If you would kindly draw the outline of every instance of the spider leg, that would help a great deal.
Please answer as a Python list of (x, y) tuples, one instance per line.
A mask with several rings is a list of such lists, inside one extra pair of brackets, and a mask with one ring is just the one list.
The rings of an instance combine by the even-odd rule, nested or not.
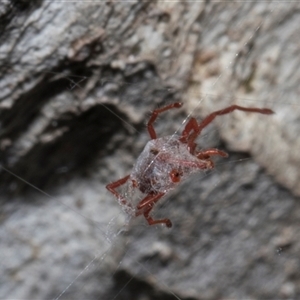
[[(197, 125), (197, 129), (193, 120), (193, 124), (189, 125), (190, 127), (187, 128), (187, 133), (189, 129), (188, 130), (191, 126), (194, 131), (195, 132), (191, 133), (187, 138), (186, 136), (187, 142), (188, 144), (191, 149), (195, 149), (194, 146), (195, 142), (194, 142), (197, 137), (198, 137), (202, 130), (204, 128), (208, 125), (218, 116), (227, 114), (232, 112), (235, 110), (265, 114), (271, 114), (275, 113), (270, 109), (264, 108), (261, 109), (257, 108), (249, 108), (236, 105), (233, 105), (218, 111), (216, 111), (208, 115), (202, 122)], [(185, 126), (187, 127), (189, 123)]]
[(140, 210), (144, 208), (153, 204), (154, 205), (161, 197), (165, 195), (165, 193), (157, 193), (159, 194), (150, 193), (142, 200), (141, 200), (137, 206), (137, 209)]
[[(182, 143), (188, 143), (188, 144), (189, 151), (193, 154), (195, 150), (196, 146), (196, 143), (193, 142), (189, 143), (188, 142), (188, 139), (191, 131), (198, 132), (198, 123), (197, 121), (193, 116), (187, 123), (183, 131), (182, 132), (182, 136), (181, 134), (180, 140)], [(198, 134), (197, 135), (198, 137)]]
[(160, 193), (158, 194), (148, 194), (137, 206), (137, 210), (136, 216), (143, 214), (149, 225), (161, 224), (165, 224), (168, 228), (172, 227), (172, 222), (168, 219), (167, 218), (163, 219), (154, 219), (149, 215), (155, 204), (157, 202), (166, 194), (164, 193)]
[(153, 206), (151, 207), (146, 210), (145, 209), (144, 216), (150, 226), (152, 225), (159, 224), (164, 224), (169, 228), (173, 227), (172, 226), (172, 222), (168, 218), (162, 219), (158, 219), (154, 220), (151, 216), (149, 216), (150, 211), (151, 211)]
[(216, 156), (216, 155), (224, 157), (228, 157), (228, 154), (225, 152), (218, 149), (212, 148), (201, 151), (200, 151), (196, 153), (196, 157), (199, 159), (207, 159), (211, 157), (209, 156)]
[(131, 175), (128, 175), (116, 181), (108, 184), (106, 186), (107, 190), (108, 190), (119, 200), (122, 205), (130, 206), (130, 205), (122, 195), (118, 193), (115, 189), (122, 185), (126, 183), (130, 176)]
[(157, 109), (153, 111), (151, 116), (148, 122), (147, 127), (149, 134), (151, 138), (152, 139), (156, 139), (157, 137), (156, 133), (154, 129), (153, 124), (157, 118), (159, 114), (170, 109), (175, 108), (179, 108), (184, 104), (182, 103), (176, 102), (171, 104), (170, 104), (164, 107)]

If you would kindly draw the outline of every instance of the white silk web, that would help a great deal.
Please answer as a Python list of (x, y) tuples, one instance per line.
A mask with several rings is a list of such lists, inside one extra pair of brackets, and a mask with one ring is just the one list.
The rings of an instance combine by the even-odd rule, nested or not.
[[(198, 140), (200, 147), (220, 147), (225, 150), (224, 140), (232, 151), (229, 159), (216, 160), (216, 168), (210, 172), (199, 173), (190, 178), (159, 203), (153, 213), (157, 217), (170, 217), (174, 225), (171, 230), (161, 226), (148, 227), (142, 217), (128, 219), (114, 197), (105, 189), (105, 185), (127, 175), (149, 137), (145, 127), (131, 126), (136, 117), (136, 124), (143, 123), (139, 116), (144, 116), (143, 102), (135, 111), (134, 105), (114, 100), (100, 103), (111, 117), (120, 120), (119, 126), (128, 129), (124, 141), (124, 134), (117, 133), (112, 138), (105, 159), (99, 153), (88, 173), (64, 179), (63, 184), (57, 183), (49, 189), (41, 189), (25, 177), (1, 164), (1, 174), (5, 172), (35, 189), (37, 193), (19, 193), (9, 202), (9, 196), (3, 195), (3, 211), (4, 219), (0, 235), (5, 244), (1, 257), (4, 287), (1, 292), (0, 298), (12, 297), (22, 299), (33, 295), (37, 298), (58, 299), (190, 299), (225, 297), (273, 296), (272, 291), (287, 297), (295, 297), (300, 293), (296, 284), (299, 273), (293, 266), (300, 260), (292, 249), (300, 245), (294, 243), (295, 230), (292, 224), (297, 224), (297, 214), (300, 209), (291, 194), (276, 185), (272, 178), (267, 176), (268, 172), (297, 194), (297, 189), (284, 176), (297, 176), (293, 169), (281, 177), (276, 170), (283, 167), (280, 158), (270, 166), (266, 158), (273, 155), (271, 147), (265, 147), (265, 143), (274, 143), (271, 135), (276, 127), (270, 116), (247, 116), (242, 112), (217, 118), (214, 124), (219, 126), (207, 128)], [(154, 125), (159, 136), (167, 136), (173, 133), (180, 133), (191, 116), (199, 119), (209, 113), (234, 103), (242, 106), (267, 107), (275, 110), (277, 123), (282, 123), (282, 116), (289, 115), (291, 121), (297, 119), (298, 103), (293, 96), (293, 91), (297, 91), (296, 80), (289, 75), (270, 78), (269, 66), (285, 57), (273, 37), (280, 34), (288, 36), (286, 26), (281, 25), (294, 2), (287, 2), (284, 8), (282, 2), (248, 3), (251, 14), (257, 13), (258, 19), (253, 15), (232, 21), (237, 28), (244, 28), (243, 37), (233, 30), (234, 26), (228, 29), (234, 42), (230, 43), (221, 35), (218, 44), (213, 47), (214, 35), (223, 32), (222, 28), (214, 33), (204, 32), (200, 49), (210, 49), (199, 56), (200, 63), (191, 72), (191, 83), (182, 92), (166, 97), (170, 101), (184, 101), (184, 107), (178, 111), (169, 111), (161, 115)], [(84, 90), (82, 85), (91, 78), (73, 74), (67, 76), (57, 71), (57, 78), (64, 78), (71, 82), (70, 92)], [(56, 170), (56, 174), (67, 174), (72, 167), (66, 163)], [(113, 92), (116, 84), (113, 78), (102, 83)], [(226, 15), (224, 11), (217, 14), (211, 11), (212, 16), (218, 16), (221, 28)], [(297, 121), (289, 128), (289, 137), (295, 136), (297, 131)], [(250, 152), (266, 170), (262, 170), (249, 156), (241, 151)], [(69, 104), (58, 99), (55, 103), (60, 109)], [(265, 35), (268, 42), (257, 39), (257, 35)], [(14, 190), (17, 186), (15, 181), (10, 181), (10, 189)], [(216, 66), (213, 58), (217, 53), (220, 57)], [(161, 91), (167, 95), (169, 88), (161, 86)], [(154, 102), (146, 106), (153, 109), (158, 106)], [(242, 137), (242, 131), (247, 131), (249, 139)], [(286, 86), (282, 81), (287, 76), (290, 80)], [(256, 51), (261, 51), (261, 58), (257, 61)], [(243, 6), (237, 4), (235, 16)], [(126, 87), (137, 83), (121, 82)], [(277, 78), (280, 84), (270, 85)], [(270, 244), (265, 244), (268, 237), (272, 237)], [(253, 284), (258, 293), (252, 294)], [(64, 132), (62, 128), (57, 134), (63, 136)], [(288, 51), (297, 45), (289, 44)], [(30, 205), (24, 205), (25, 200), (30, 200)], [(289, 226), (286, 220), (288, 215), (291, 220)], [(275, 91), (270, 92), (270, 86), (274, 86)], [(286, 68), (279, 68), (283, 74)], [(270, 31), (273, 25), (275, 34)], [(292, 159), (298, 161), (295, 154)], [(254, 79), (257, 75), (260, 81)], [(235, 76), (240, 80), (234, 81)]]

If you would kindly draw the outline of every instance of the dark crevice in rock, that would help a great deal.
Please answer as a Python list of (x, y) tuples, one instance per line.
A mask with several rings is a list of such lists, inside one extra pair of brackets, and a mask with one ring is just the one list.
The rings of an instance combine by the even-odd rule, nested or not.
[[(68, 129), (62, 135), (50, 142), (46, 143), (39, 143), (35, 146), (23, 157), (10, 170), (40, 189), (44, 189), (64, 182), (79, 173), (84, 174), (91, 166), (95, 159), (101, 155), (101, 151), (105, 151), (106, 146), (115, 133), (124, 129), (121, 120), (101, 105), (97, 105), (77, 116), (71, 115), (71, 113), (66, 114), (56, 121), (55, 129), (64, 127)], [(13, 186), (13, 193), (21, 193), (33, 188), (4, 172), (0, 175), (1, 181), (0, 189), (4, 190), (8, 193), (9, 187)], [(109, 109), (116, 113), (116, 115), (126, 120), (126, 116), (112, 106), (108, 105)], [(49, 126), (46, 131), (51, 132), (51, 128)]]
[[(114, 285), (109, 293), (105, 299), (110, 299), (123, 300), (134, 299), (139, 300), (137, 299), (162, 300), (175, 300), (179, 298), (171, 294), (171, 291), (164, 291), (153, 285), (149, 282), (131, 274), (124, 270), (118, 270), (114, 276)], [(197, 300), (196, 298), (179, 296), (181, 300)]]
[(8, 138), (14, 139), (20, 135), (31, 123), (34, 119), (42, 106), (50, 99), (63, 91), (68, 87), (69, 83), (65, 79), (62, 79), (51, 82), (47, 81), (48, 82), (42, 82), (31, 90), (20, 97), (12, 108), (8, 110), (3, 110), (0, 116), (2, 123), (2, 132), (0, 136), (2, 138), (10, 137)]
[(20, 29), (16, 25), (20, 23), (17, 19), (21, 20), (24, 16), (28, 16), (32, 14), (33, 10), (34, 10), (41, 6), (42, 2), (41, 0), (30, 1), (24, 0), (11, 0), (9, 4), (5, 3), (1, 4), (0, 5), (6, 5), (2, 12), (1, 10), (0, 19), (1, 17), (0, 24), (0, 37), (2, 38), (1, 45), (5, 39), (8, 37), (10, 32), (13, 32), (14, 29)]
[(75, 74), (77, 75), (75, 79), (68, 75), (55, 79), (56, 74), (62, 74), (63, 70), (66, 70), (66, 62), (61, 62), (58, 66), (40, 75), (44, 77), (44, 78), (30, 90), (21, 94), (12, 107), (8, 109), (4, 109), (0, 110), (1, 127), (0, 136), (1, 139), (8, 137), (13, 140), (26, 130), (31, 123), (32, 123), (42, 107), (50, 100), (57, 95), (65, 91), (76, 88), (81, 88), (76, 86), (76, 82), (81, 78), (87, 77), (91, 75), (91, 73), (86, 71), (85, 67), (79, 63), (69, 64), (68, 69), (70, 70), (70, 74)]

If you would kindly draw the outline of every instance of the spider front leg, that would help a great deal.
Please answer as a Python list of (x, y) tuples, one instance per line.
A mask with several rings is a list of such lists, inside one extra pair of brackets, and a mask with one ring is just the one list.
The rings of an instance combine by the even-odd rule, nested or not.
[(147, 126), (149, 134), (151, 138), (152, 139), (156, 139), (157, 137), (155, 130), (153, 126), (153, 124), (157, 118), (159, 114), (170, 109), (175, 108), (179, 108), (184, 104), (182, 103), (176, 102), (174, 103), (173, 103), (164, 107), (157, 109), (153, 111), (151, 116), (148, 122)]
[(189, 138), (190, 134), (191, 131), (198, 132), (198, 123), (197, 121), (193, 116), (187, 123), (184, 129), (180, 138), (180, 140), (182, 143), (186, 143), (188, 144), (188, 148), (191, 154), (194, 154), (197, 144), (193, 141), (194, 142), (189, 142)]
[(168, 228), (172, 227), (172, 222), (168, 219), (167, 218), (163, 219), (153, 219), (150, 215), (150, 213), (154, 206), (156, 202), (157, 202), (166, 194), (164, 193), (160, 193), (158, 194), (149, 194), (142, 200), (140, 202), (137, 206), (137, 209), (136, 216), (143, 214), (149, 225), (161, 224), (165, 224)]
[(205, 149), (207, 150), (197, 152), (195, 155), (198, 159), (209, 159), (211, 155), (212, 156), (217, 156), (228, 157), (228, 154), (225, 152), (215, 148), (211, 148), (209, 149)]
[(195, 139), (200, 135), (202, 130), (207, 126), (218, 116), (227, 114), (233, 112), (234, 110), (238, 110), (247, 112), (251, 112), (263, 114), (271, 114), (275, 113), (270, 109), (266, 108), (259, 109), (261, 108), (249, 108), (236, 105), (232, 105), (224, 109), (216, 111), (208, 115), (202, 122), (198, 124), (197, 120), (195, 118), (191, 118), (183, 131), (181, 136), (180, 141), (184, 143), (187, 143), (191, 153), (194, 154), (194, 153), (196, 146)]

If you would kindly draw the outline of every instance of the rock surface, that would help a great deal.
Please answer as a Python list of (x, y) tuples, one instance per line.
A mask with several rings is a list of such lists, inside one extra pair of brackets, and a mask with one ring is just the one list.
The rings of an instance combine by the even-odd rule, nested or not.
[[(1, 29), (0, 62), (0, 178), (1, 204), (0, 299), (185, 299), (300, 298), (299, 248), (300, 188), (299, 121), (300, 112), (299, 99), (299, 4), (271, 2), (206, 3), (202, 2), (96, 2), (6, 1), (0, 3)], [(229, 159), (216, 161), (216, 167), (212, 172), (195, 174), (159, 203), (154, 213), (155, 217), (170, 217), (174, 225), (172, 229), (161, 227), (148, 227), (142, 217), (128, 220), (116, 200), (104, 187), (107, 183), (127, 175), (148, 140), (145, 123), (154, 107), (176, 101), (184, 102), (183, 109), (163, 114), (154, 125), (160, 137), (182, 130), (182, 122), (191, 114), (199, 120), (210, 112), (232, 104), (272, 108), (277, 114), (268, 116), (238, 112), (218, 118), (203, 133), (199, 141), (200, 148), (217, 147), (230, 153)]]

